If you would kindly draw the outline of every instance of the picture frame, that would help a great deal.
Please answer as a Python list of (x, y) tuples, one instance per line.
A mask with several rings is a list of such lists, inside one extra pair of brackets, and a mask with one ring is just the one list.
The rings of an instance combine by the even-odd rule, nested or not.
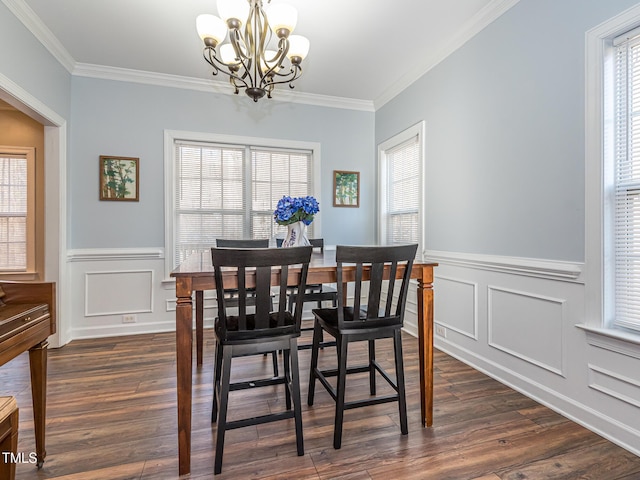
[(139, 201), (139, 158), (135, 157), (129, 157), (101, 155), (99, 159), (100, 190), (100, 200), (109, 201)]
[(333, 170), (333, 207), (347, 207), (358, 208), (360, 201), (360, 172), (354, 171)]

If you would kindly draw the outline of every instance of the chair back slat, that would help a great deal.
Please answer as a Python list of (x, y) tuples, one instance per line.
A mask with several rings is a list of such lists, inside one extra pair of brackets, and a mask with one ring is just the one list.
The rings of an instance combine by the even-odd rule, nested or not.
[[(364, 328), (376, 326), (403, 324), (408, 287), (412, 268), (417, 249), (417, 244), (409, 245), (361, 247), (357, 246), (336, 246), (338, 297), (338, 320), (339, 328)], [(343, 292), (343, 284), (350, 278), (345, 278), (345, 268), (347, 264), (355, 264), (353, 300), (345, 302)], [(362, 307), (361, 299), (367, 286), (366, 307)], [(397, 278), (401, 270), (401, 278)]]
[[(299, 333), (302, 310), (302, 302), (292, 315), (288, 312), (286, 299), (288, 279), (295, 272), (298, 282), (293, 285), (304, 292), (312, 246), (284, 248), (227, 248), (215, 247), (211, 249), (216, 285), (218, 308), (218, 331), (223, 337), (249, 335), (276, 335), (279, 328), (287, 333)], [(238, 296), (237, 303), (231, 303), (225, 294), (224, 271), (235, 268), (238, 272), (237, 292)], [(272, 276), (279, 276), (279, 298), (275, 307), (277, 311), (272, 311)], [(255, 302), (255, 313), (250, 313), (247, 308), (247, 299), (249, 295)], [(231, 309), (238, 306), (237, 316)]]
[[(388, 292), (395, 292), (395, 284), (398, 267), (398, 262), (394, 260), (390, 263)], [(385, 308), (385, 316), (389, 317), (391, 314), (391, 310), (393, 302), (393, 296), (387, 295), (387, 300)]]
[(255, 269), (255, 280), (256, 282), (255, 289), (252, 293), (255, 297), (255, 329), (264, 329), (269, 328), (269, 315), (271, 311), (272, 302), (271, 301), (271, 267), (261, 266)]

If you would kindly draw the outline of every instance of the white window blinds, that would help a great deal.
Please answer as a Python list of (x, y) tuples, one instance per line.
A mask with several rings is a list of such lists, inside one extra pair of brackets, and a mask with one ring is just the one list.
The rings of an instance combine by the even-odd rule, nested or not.
[[(312, 169), (312, 155), (310, 151), (263, 148), (247, 145), (210, 144), (191, 142), (176, 141), (174, 229), (175, 245), (174, 266), (178, 265), (192, 252), (214, 247), (216, 238), (234, 239), (271, 238), (280, 232), (285, 233), (286, 227), (277, 226), (273, 219), (273, 212), (279, 199), (284, 195), (298, 196), (313, 195)], [(308, 236), (313, 236), (313, 224), (308, 227)]]
[(11, 152), (5, 153), (0, 148), (0, 271), (17, 272), (24, 272), (32, 269), (34, 242), (33, 236), (34, 232), (33, 215), (35, 186), (34, 181), (34, 163), (33, 154)]
[(388, 181), (387, 210), (387, 234), (386, 243), (390, 245), (408, 243), (415, 243), (419, 241), (419, 224), (418, 220), (419, 206), (419, 193), (420, 165), (418, 137), (416, 136), (387, 152), (387, 177)]
[(380, 167), (380, 241), (388, 245), (412, 243), (419, 243), (419, 253), (422, 249), (422, 167), (423, 157), (422, 153), (423, 123), (410, 128), (385, 142), (379, 147)]
[(616, 41), (615, 104), (615, 168), (613, 178), (613, 254), (615, 259), (614, 274), (614, 324), (622, 327), (640, 330), (640, 37)]

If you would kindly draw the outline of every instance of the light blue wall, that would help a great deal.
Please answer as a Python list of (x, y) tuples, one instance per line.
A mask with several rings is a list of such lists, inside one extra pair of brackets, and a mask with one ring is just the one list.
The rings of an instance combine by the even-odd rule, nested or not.
[[(70, 248), (153, 247), (164, 245), (163, 178), (163, 129), (169, 129), (312, 141), (322, 144), (322, 231), (328, 243), (372, 243), (375, 239), (375, 145), (422, 119), (426, 120), (426, 249), (576, 261), (584, 261), (584, 35), (587, 30), (638, 2), (631, 0), (523, 0), (373, 115), (374, 113), (263, 101), (256, 105), (246, 99), (210, 93), (71, 76), (0, 2), (0, 71), (69, 122), (69, 244)], [(102, 153), (141, 157), (141, 199), (139, 203), (99, 202), (97, 160)], [(334, 169), (361, 170), (362, 196), (360, 209), (338, 209), (331, 207), (331, 174)]]
[(0, 73), (8, 78), (59, 115), (68, 120), (70, 108), (71, 82), (71, 75), (43, 46), (10, 11), (4, 4), (0, 1)]
[[(163, 133), (165, 129), (316, 142), (321, 143), (322, 233), (328, 244), (346, 243), (365, 244), (374, 242), (375, 201), (374, 140), (374, 113), (287, 103), (264, 99), (256, 104), (244, 95), (234, 96), (123, 82), (74, 77), (72, 87), (72, 119), (70, 175), (69, 189), (71, 209), (71, 248), (95, 248), (160, 247), (164, 245), (164, 208)], [(98, 160), (100, 155), (120, 155), (140, 158), (140, 202), (100, 202), (98, 190)], [(361, 171), (362, 191), (361, 207), (357, 209), (334, 208), (331, 203), (332, 173), (334, 169)]]
[(577, 261), (584, 261), (584, 84), (585, 32), (638, 2), (633, 0), (521, 0), (518, 4), (375, 113), (376, 144), (423, 119), (426, 123), (426, 248), (434, 250)]

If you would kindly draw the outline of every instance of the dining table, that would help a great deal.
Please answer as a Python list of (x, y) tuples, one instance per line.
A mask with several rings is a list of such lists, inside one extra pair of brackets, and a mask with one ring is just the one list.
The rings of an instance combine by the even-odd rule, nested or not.
[[(176, 291), (176, 313), (177, 405), (179, 476), (189, 474), (191, 469), (191, 435), (194, 313), (194, 301), (195, 305), (196, 357), (198, 365), (202, 365), (203, 335), (203, 291), (215, 289), (214, 270), (212, 264), (210, 250), (193, 252), (177, 267), (169, 275), (175, 279)], [(417, 320), (419, 356), (421, 421), (423, 427), (430, 427), (433, 422), (433, 322), (434, 295), (432, 286), (433, 282), (433, 270), (437, 263), (415, 260), (412, 267), (411, 278), (417, 280)], [(337, 282), (337, 264), (334, 249), (325, 249), (324, 252), (313, 252), (308, 269), (307, 284), (329, 284)], [(223, 274), (223, 281), (225, 288), (233, 288), (237, 283), (237, 271), (230, 269)], [(290, 268), (288, 283), (296, 286), (300, 269)], [(343, 281), (348, 281), (350, 275), (354, 274), (355, 266), (343, 265)], [(272, 276), (272, 285), (279, 285), (278, 274)], [(403, 272), (400, 268), (397, 274), (399, 279)], [(248, 287), (252, 279), (247, 279)]]

